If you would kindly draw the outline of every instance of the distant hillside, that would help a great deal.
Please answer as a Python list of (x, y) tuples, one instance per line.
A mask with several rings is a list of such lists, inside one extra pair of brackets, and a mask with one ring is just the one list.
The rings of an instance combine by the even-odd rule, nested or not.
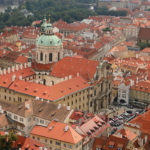
[(25, 0), (0, 0), (0, 5), (10, 6), (11, 5), (20, 4)]

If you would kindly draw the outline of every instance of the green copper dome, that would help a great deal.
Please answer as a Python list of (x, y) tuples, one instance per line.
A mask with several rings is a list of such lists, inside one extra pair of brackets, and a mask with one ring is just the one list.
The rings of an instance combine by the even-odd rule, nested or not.
[(43, 23), (41, 26), (41, 35), (37, 38), (36, 43), (37, 46), (58, 46), (62, 44), (61, 40), (55, 35), (54, 36), (52, 24), (51, 24), (49, 19), (48, 23), (46, 19), (45, 20), (44, 18)]
[(46, 34), (42, 35), (41, 36), (37, 38), (36, 43), (37, 46), (60, 46), (62, 43), (60, 39), (55, 35), (44, 35)]

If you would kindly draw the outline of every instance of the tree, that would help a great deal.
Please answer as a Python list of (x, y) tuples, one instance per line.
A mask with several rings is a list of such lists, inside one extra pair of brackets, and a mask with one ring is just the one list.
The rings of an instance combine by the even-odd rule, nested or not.
[(0, 148), (3, 150), (11, 150), (13, 142), (17, 140), (17, 136), (12, 132), (11, 132), (7, 135), (3, 135), (5, 136), (0, 135)]

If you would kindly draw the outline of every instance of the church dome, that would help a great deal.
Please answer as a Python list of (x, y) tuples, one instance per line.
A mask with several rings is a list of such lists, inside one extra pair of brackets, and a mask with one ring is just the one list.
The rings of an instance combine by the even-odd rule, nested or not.
[(45, 18), (43, 21), (43, 24), (41, 26), (41, 35), (37, 38), (36, 43), (37, 46), (60, 46), (62, 43), (60, 39), (55, 35), (54, 36), (53, 29), (52, 25), (49, 20), (48, 23)]
[(37, 46), (60, 46), (62, 43), (60, 39), (55, 35), (41, 35), (41, 36), (37, 38), (36, 43)]

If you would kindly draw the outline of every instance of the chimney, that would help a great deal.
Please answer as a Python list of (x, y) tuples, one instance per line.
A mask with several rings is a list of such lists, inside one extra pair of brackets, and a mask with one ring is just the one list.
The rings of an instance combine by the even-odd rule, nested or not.
[(69, 75), (69, 79), (72, 79), (72, 75)]
[(18, 65), (16, 65), (16, 69), (18, 72), (19, 68)]
[(4, 67), (3, 72), (5, 76), (6, 74), (6, 69)]
[(15, 67), (13, 65), (12, 67), (12, 72), (16, 71), (15, 70)]
[(65, 80), (68, 80), (68, 76), (67, 77), (66, 75)]
[(12, 74), (12, 81), (15, 81), (16, 77), (15, 73), (13, 76)]
[(144, 140), (144, 144), (148, 143), (147, 142), (148, 137), (149, 136), (145, 135)]
[(6, 54), (6, 50), (3, 50), (3, 54)]
[(3, 72), (0, 68), (0, 75), (4, 74), (3, 73)]
[(20, 65), (20, 69), (22, 70), (23, 69), (23, 65), (21, 63)]
[(66, 125), (64, 131), (67, 132), (69, 128), (68, 124), (67, 127)]
[(10, 74), (10, 68), (9, 66), (7, 72), (8, 70), (8, 74)]
[(77, 76), (78, 78), (80, 74), (78, 73), (80, 72), (77, 72)]
[(19, 79), (20, 80), (22, 80), (22, 76), (20, 74)]
[(50, 83), (50, 86), (52, 86), (52, 80)]
[(27, 66), (26, 62), (25, 64), (24, 62), (24, 68), (28, 67)]

